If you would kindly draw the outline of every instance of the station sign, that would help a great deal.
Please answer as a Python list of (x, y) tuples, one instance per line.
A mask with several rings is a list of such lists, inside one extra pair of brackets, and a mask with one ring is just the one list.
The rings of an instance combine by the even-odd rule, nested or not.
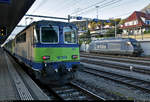
[(11, 0), (0, 0), (0, 3), (10, 3)]
[(110, 20), (108, 20), (105, 22), (110, 23)]
[(92, 20), (97, 23), (99, 20), (95, 18), (95, 19)]
[(83, 17), (79, 16), (75, 19), (80, 20), (82, 20), (82, 18)]

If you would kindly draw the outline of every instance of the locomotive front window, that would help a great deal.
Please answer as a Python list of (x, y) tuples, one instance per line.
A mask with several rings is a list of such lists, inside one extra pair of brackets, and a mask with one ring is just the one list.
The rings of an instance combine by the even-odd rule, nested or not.
[(41, 30), (41, 42), (44, 43), (52, 43), (53, 44), (58, 43), (58, 36), (59, 28), (55, 26), (51, 26), (49, 27), (42, 27)]
[(64, 42), (67, 44), (73, 44), (77, 43), (77, 30), (75, 28), (69, 27), (65, 27), (63, 28), (64, 36)]
[(138, 42), (132, 42), (133, 46), (140, 46), (140, 43)]

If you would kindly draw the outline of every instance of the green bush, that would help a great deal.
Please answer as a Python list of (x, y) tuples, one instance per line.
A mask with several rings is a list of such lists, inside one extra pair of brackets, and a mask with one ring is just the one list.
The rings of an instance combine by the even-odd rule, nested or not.
[(104, 36), (105, 37), (114, 37), (115, 36), (114, 32), (115, 34), (115, 29), (111, 29), (109, 30), (108, 30)]
[(117, 34), (122, 34), (123, 30), (121, 29), (117, 29)]
[(79, 40), (79, 43), (80, 47), (83, 42), (82, 40)]
[(91, 39), (90, 39), (86, 41), (86, 44), (89, 44), (91, 41)]
[(146, 31), (144, 31), (144, 34), (150, 34), (150, 30)]

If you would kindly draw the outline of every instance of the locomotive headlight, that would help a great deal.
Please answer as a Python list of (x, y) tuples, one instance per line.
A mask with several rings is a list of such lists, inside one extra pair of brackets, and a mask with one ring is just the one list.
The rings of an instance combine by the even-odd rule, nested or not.
[(127, 42), (128, 45), (131, 45), (131, 42)]
[(42, 56), (43, 60), (49, 60), (50, 58), (50, 56), (43, 56), (43, 58)]
[(78, 55), (72, 55), (72, 59), (77, 59), (78, 57)]
[(69, 73), (72, 69), (73, 68), (68, 68)]
[(58, 69), (55, 69), (56, 74), (58, 71)]

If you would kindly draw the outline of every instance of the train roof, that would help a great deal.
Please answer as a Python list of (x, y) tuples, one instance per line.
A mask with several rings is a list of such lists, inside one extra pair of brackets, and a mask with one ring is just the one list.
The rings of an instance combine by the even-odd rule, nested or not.
[(36, 21), (27, 26), (24, 30), (33, 25), (37, 25), (38, 27), (43, 26), (47, 26), (51, 25), (56, 26), (71, 26), (76, 27), (75, 24), (66, 22), (56, 21), (44, 20), (40, 20), (42, 21)]
[(44, 25), (48, 25), (59, 26), (72, 26), (76, 27), (75, 24), (67, 22), (56, 21), (42, 20), (43, 21), (39, 21), (35, 22), (36, 24), (40, 26)]
[(27, 26), (21, 31), (17, 34), (17, 35), (21, 33), (30, 27), (30, 26), (35, 25), (37, 26), (35, 27), (39, 27), (38, 28), (42, 26), (50, 26), (48, 25), (57, 26), (71, 26), (77, 28), (75, 24), (66, 22), (56, 21), (44, 20), (40, 20), (42, 21), (37, 21), (33, 22)]
[(102, 42), (115, 41), (138, 41), (132, 38), (104, 38), (102, 39), (97, 39), (93, 41), (102, 41), (100, 42), (104, 41)]

